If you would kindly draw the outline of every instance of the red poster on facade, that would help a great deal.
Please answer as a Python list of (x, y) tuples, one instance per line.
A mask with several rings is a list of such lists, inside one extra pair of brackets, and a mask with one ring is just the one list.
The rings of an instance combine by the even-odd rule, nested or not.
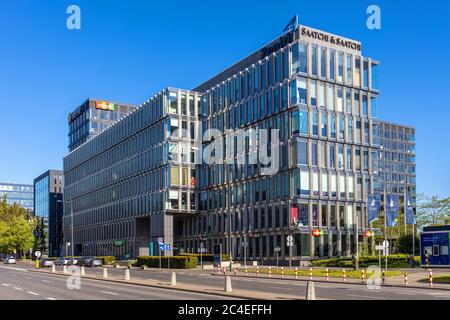
[(292, 207), (291, 210), (291, 224), (296, 224), (298, 220), (298, 208), (296, 207)]

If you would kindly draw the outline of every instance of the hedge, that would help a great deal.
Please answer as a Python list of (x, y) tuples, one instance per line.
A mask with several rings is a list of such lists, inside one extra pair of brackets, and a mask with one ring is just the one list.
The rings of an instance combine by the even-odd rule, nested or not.
[(102, 260), (102, 264), (105, 265), (109, 265), (113, 264), (116, 260), (117, 259), (113, 256), (98, 256), (100, 257), (95, 257), (96, 259), (100, 259)]
[[(183, 254), (179, 254), (179, 256), (183, 256), (196, 257), (200, 264), (200, 258), (201, 258), (203, 262), (213, 262), (214, 260), (214, 255), (212, 254), (201, 254), (203, 255), (192, 253), (181, 253)], [(222, 254), (222, 262), (229, 261), (229, 254)]]
[(161, 268), (168, 268), (168, 262), (170, 259), (170, 268), (179, 269), (192, 269), (197, 267), (198, 261), (196, 257), (192, 256), (175, 256), (169, 257), (161, 256), (163, 257), (155, 256), (138, 256), (137, 259), (136, 266), (138, 267), (145, 266), (153, 268), (159, 268), (160, 262), (161, 260)]
[[(341, 258), (329, 259), (312, 261), (312, 265), (318, 267), (336, 267), (349, 268), (353, 267), (353, 262), (352, 258), (348, 257), (343, 257)], [(387, 257), (388, 263), (388, 267), (394, 268), (397, 267), (410, 267), (410, 260), (409, 255), (403, 254), (398, 254), (396, 255), (390, 255)], [(370, 256), (368, 257), (359, 257), (358, 261), (360, 267), (367, 267), (371, 265), (378, 265), (379, 261), (379, 256)], [(414, 259), (416, 266), (420, 266), (420, 257), (416, 256)], [(386, 264), (385, 263), (385, 257), (381, 256), (382, 265)]]

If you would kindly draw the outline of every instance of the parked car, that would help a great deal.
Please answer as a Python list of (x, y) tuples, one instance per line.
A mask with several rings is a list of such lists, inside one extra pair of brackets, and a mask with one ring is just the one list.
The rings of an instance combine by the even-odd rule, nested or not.
[(16, 264), (16, 259), (12, 256), (8, 257), (7, 256), (4, 260), (4, 264)]
[(55, 262), (47, 258), (42, 258), (44, 259), (41, 259), (39, 263), (40, 265), (40, 267), (52, 267), (54, 263)]
[(69, 260), (69, 259), (63, 257), (59, 257), (55, 262), (56, 265), (67, 265)]
[(92, 257), (82, 257), (80, 260), (80, 266), (91, 267), (103, 266), (103, 261), (100, 259), (99, 259)]
[(70, 258), (67, 263), (68, 266), (73, 265), (79, 265), (80, 260), (77, 258)]

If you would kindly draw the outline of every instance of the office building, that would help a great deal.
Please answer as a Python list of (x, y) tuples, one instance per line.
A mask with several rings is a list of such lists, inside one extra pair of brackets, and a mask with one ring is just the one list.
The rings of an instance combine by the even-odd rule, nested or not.
[(60, 170), (48, 170), (34, 180), (34, 210), (35, 216), (43, 220), (44, 224), (44, 230), (47, 235), (47, 248), (49, 256), (60, 256), (63, 238), (62, 224), (63, 204), (63, 197), (62, 193), (63, 183), (63, 172)]
[[(392, 249), (397, 239), (401, 236), (412, 232), (412, 227), (406, 224), (404, 212), (404, 200), (405, 194), (411, 196), (413, 203), (415, 203), (417, 194), (416, 187), (416, 162), (415, 158), (416, 154), (415, 147), (415, 128), (390, 122), (379, 121), (380, 137), (381, 140), (379, 152), (379, 188), (381, 195), (382, 204), (384, 204), (384, 192), (398, 196), (399, 200), (399, 213), (396, 227), (389, 227), (387, 237), (390, 242)], [(375, 225), (381, 229), (384, 236), (384, 221), (382, 216)]]
[(33, 213), (33, 185), (20, 184), (4, 183), (0, 183), (0, 198), (2, 199), (6, 196), (7, 203), (11, 205), (15, 203), (22, 207), (26, 209), (28, 213)]
[(70, 113), (68, 117), (69, 129), (69, 151), (72, 151), (85, 142), (98, 134), (116, 122), (135, 109), (135, 107), (131, 105), (117, 103), (113, 102), (90, 99), (88, 99), (74, 111)]
[[(94, 138), (81, 145), (64, 158), (65, 189), (64, 228), (65, 243), (71, 243), (74, 254), (100, 255), (113, 254), (120, 258), (145, 254), (160, 254), (154, 244), (160, 236), (172, 246), (169, 254), (183, 252), (198, 252), (201, 241), (210, 253), (214, 245), (221, 244), (224, 252), (230, 252), (234, 259), (243, 259), (245, 243), (247, 260), (270, 260), (278, 254), (285, 260), (290, 254), (285, 238), (290, 235), (295, 239), (292, 254), (294, 260), (350, 255), (369, 246), (365, 231), (372, 227), (367, 224), (367, 194), (378, 191), (378, 157), (381, 146), (379, 123), (375, 116), (379, 92), (377, 78), (378, 62), (362, 55), (361, 42), (303, 26), (298, 26), (191, 90), (168, 88), (147, 101), (136, 110)], [(244, 141), (237, 137), (236, 132), (244, 132)], [(313, 236), (312, 230), (320, 230), (319, 237)]]

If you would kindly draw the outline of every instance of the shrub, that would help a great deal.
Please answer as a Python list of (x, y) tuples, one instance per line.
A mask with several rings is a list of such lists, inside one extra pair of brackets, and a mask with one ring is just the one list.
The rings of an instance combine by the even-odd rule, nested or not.
[(116, 260), (117, 259), (113, 256), (99, 256), (101, 257), (97, 257), (95, 258), (100, 259), (102, 260), (102, 264), (105, 265), (112, 265)]
[(154, 268), (158, 268), (161, 260), (161, 268), (168, 268), (168, 263), (170, 259), (170, 268), (179, 269), (192, 269), (197, 267), (198, 259), (194, 256), (183, 255), (185, 256), (178, 256), (166, 257), (162, 256), (161, 258), (158, 256), (141, 256), (137, 258), (136, 266), (140, 267), (144, 265), (148, 267)]
[[(203, 255), (192, 253), (184, 253), (179, 255), (180, 256), (185, 256), (196, 257), (200, 264), (200, 258), (201, 258), (203, 262), (213, 262), (214, 260), (214, 255), (212, 254), (201, 254)], [(222, 254), (222, 261), (229, 261), (229, 254)]]
[[(312, 261), (312, 265), (318, 267), (336, 267), (349, 268), (353, 267), (353, 262), (351, 258), (347, 257), (340, 258), (322, 260)], [(409, 255), (403, 254), (398, 254), (394, 255), (390, 255), (387, 257), (388, 263), (388, 267), (395, 268), (409, 267), (410, 264)], [(378, 265), (379, 261), (379, 256), (370, 256), (368, 257), (359, 257), (359, 266), (363, 267), (367, 267), (371, 265)], [(420, 257), (415, 257), (414, 260), (416, 265), (420, 265)], [(385, 257), (381, 256), (382, 264), (384, 266)]]

